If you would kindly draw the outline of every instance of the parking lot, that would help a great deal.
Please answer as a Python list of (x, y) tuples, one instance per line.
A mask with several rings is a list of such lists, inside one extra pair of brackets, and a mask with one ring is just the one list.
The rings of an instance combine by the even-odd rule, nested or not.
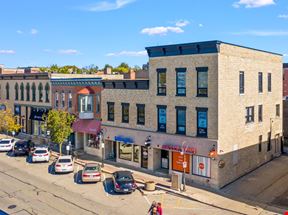
[(70, 174), (55, 174), (51, 171), (53, 160), (48, 163), (31, 163), (24, 157), (19, 157), (7, 156), (6, 153), (0, 153), (0, 209), (8, 213), (31, 214), (127, 214), (146, 214), (151, 202), (155, 200), (162, 203), (163, 209), (165, 215), (206, 214), (232, 214), (231, 212), (219, 209), (186, 199), (180, 198), (171, 194), (164, 193), (157, 195), (153, 195), (143, 196), (141, 192), (137, 190), (131, 194), (116, 194), (113, 190), (113, 182), (110, 174), (103, 174), (103, 182), (84, 184), (81, 181), (81, 176), (82, 166), (74, 165), (74, 172)]

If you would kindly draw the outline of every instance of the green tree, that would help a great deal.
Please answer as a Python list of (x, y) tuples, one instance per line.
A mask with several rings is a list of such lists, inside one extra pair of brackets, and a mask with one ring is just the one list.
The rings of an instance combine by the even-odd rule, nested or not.
[(21, 127), (22, 126), (18, 124), (16, 118), (13, 114), (10, 108), (6, 107), (6, 109), (4, 110), (0, 110), (0, 131), (5, 132), (18, 132)]
[(75, 116), (65, 111), (59, 110), (50, 110), (47, 116), (43, 116), (43, 118), (45, 122), (46, 129), (50, 131), (51, 139), (55, 143), (59, 144), (60, 151), (60, 155), (62, 155), (62, 145), (64, 141), (68, 138), (73, 131), (71, 126), (72, 124), (75, 120)]

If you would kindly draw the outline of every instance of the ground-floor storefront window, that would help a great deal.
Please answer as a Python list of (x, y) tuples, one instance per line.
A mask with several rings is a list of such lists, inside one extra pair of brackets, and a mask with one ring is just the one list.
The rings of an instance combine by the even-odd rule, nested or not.
[(133, 160), (134, 162), (139, 163), (139, 158), (140, 150), (140, 146), (136, 145), (133, 145)]
[(132, 144), (128, 144), (120, 142), (119, 143), (119, 158), (125, 160), (132, 161)]
[(99, 149), (100, 147), (100, 141), (96, 134), (88, 134), (88, 140), (86, 144), (88, 147), (91, 147)]
[(184, 171), (183, 166), (183, 162), (186, 162), (187, 166), (186, 164), (185, 172), (189, 174), (190, 172), (190, 155), (188, 154), (183, 155), (179, 152), (172, 152), (172, 170), (183, 172)]
[(209, 178), (211, 177), (211, 158), (202, 156), (193, 155), (193, 163), (192, 174)]

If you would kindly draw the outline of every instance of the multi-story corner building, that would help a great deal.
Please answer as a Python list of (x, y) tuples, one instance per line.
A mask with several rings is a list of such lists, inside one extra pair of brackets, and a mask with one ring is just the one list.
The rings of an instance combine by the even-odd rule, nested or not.
[(274, 53), (248, 48), (219, 41), (204, 42), (150, 47), (146, 48), (149, 56), (149, 80), (139, 80), (103, 81), (103, 90), (101, 96), (101, 107), (102, 125), (104, 129), (105, 147), (105, 158), (115, 158), (117, 162), (125, 163), (132, 166), (145, 169), (170, 173), (186, 171), (186, 180), (217, 188), (221, 187), (279, 155), (281, 151), (282, 123), (282, 56)]
[(46, 132), (41, 126), (43, 122), (42, 116), (46, 113), (51, 109), (51, 101), (50, 84), (49, 75), (46, 73), (41, 73), (35, 68), (29, 68), (7, 69), (1, 66), (0, 71), (0, 103), (3, 103), (12, 109), (12, 110), (17, 117), (18, 123), (22, 125), (21, 132), (25, 134), (29, 134), (37, 136), (46, 136)]
[(285, 144), (286, 146), (285, 149), (288, 145), (287, 141), (288, 137), (288, 63), (284, 63), (283, 66), (283, 135), (285, 139)]

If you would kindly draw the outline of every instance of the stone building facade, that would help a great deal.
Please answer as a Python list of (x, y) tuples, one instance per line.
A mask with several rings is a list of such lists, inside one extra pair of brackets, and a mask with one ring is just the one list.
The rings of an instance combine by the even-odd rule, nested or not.
[(103, 86), (101, 108), (102, 123), (105, 133), (105, 158), (113, 158), (117, 161), (137, 167), (171, 174), (186, 171), (186, 179), (191, 183), (197, 183), (215, 188), (219, 188), (281, 154), (282, 122), (282, 83), (282, 55), (216, 41), (204, 42), (174, 45), (151, 47), (146, 48), (149, 56), (149, 80), (104, 81)]

